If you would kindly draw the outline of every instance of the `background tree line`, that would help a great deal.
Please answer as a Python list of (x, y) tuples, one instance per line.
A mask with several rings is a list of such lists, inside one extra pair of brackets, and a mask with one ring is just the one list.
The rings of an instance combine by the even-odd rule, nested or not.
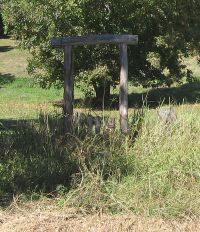
[[(58, 37), (76, 35), (110, 33), (121, 34), (125, 33), (139, 35), (139, 44), (137, 47), (133, 46), (129, 46), (129, 76), (131, 81), (136, 85), (151, 86), (169, 86), (175, 82), (181, 82), (186, 73), (182, 62), (182, 58), (192, 53), (198, 53), (200, 46), (200, 19), (199, 15), (200, 9), (200, 4), (199, 0), (173, 0), (169, 1), (157, 0), (123, 0), (119, 1), (113, 0), (56, 0), (2, 0), (2, 12), (5, 25), (6, 31), (12, 34), (18, 40), (21, 47), (29, 50), (32, 56), (29, 62), (28, 70), (38, 81), (42, 87), (48, 87), (54, 84), (60, 87), (63, 85), (63, 50), (52, 49), (49, 42), (52, 37)], [(101, 97), (104, 91), (109, 98), (110, 90), (110, 86), (116, 86), (119, 79), (119, 50), (117, 46), (112, 45), (102, 45), (98, 46), (77, 47), (74, 52), (76, 84), (84, 90), (86, 95), (91, 95), (94, 90), (97, 98)]]

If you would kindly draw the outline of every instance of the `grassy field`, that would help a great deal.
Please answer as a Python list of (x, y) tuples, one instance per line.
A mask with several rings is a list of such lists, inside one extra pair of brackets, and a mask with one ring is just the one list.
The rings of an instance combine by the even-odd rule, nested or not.
[[(14, 77), (27, 77), (26, 66), (27, 68), (27, 60), (28, 56), (29, 56), (27, 52), (17, 49), (15, 40), (10, 39), (0, 39), (0, 71), (1, 75), (9, 75), (7, 76), (11, 78)], [(9, 78), (7, 78), (8, 80), (9, 82)]]
[[(92, 134), (85, 128), (74, 130), (71, 135), (63, 135), (61, 124), (60, 109), (54, 107), (51, 102), (62, 99), (62, 90), (52, 89), (44, 90), (34, 85), (34, 80), (29, 77), (25, 70), (27, 53), (14, 47), (14, 40), (0, 40), (0, 186), (0, 231), (6, 231), (37, 231), (196, 231), (200, 231), (200, 106), (199, 102), (200, 94), (200, 84), (197, 82), (171, 88), (147, 90), (130, 86), (130, 118), (132, 128), (129, 136), (120, 135), (119, 131), (97, 135)], [(168, 125), (158, 118), (158, 109), (170, 107), (168, 103), (176, 110), (177, 118), (172, 124)], [(118, 111), (112, 109), (107, 111), (89, 109), (93, 114), (118, 116)], [(196, 76), (200, 75), (197, 64), (189, 60), (195, 68)], [(77, 99), (82, 96), (80, 92), (76, 90)], [(77, 110), (86, 112), (81, 108)], [(143, 105), (143, 109), (139, 109)]]
[(57, 90), (55, 89), (45, 90), (38, 87), (34, 86), (34, 80), (27, 75), (26, 69), (27, 63), (28, 53), (17, 48), (15, 43), (16, 42), (10, 39), (1, 39), (0, 42), (0, 109), (1, 107), (0, 115), (1, 119), (10, 118), (18, 119), (21, 118), (35, 118), (40, 110), (44, 110), (46, 111), (53, 110), (50, 102), (56, 100), (60, 100), (62, 97), (62, 91)]
[[(36, 85), (34, 80), (26, 73), (27, 60), (29, 57), (28, 53), (17, 48), (15, 40), (9, 39), (0, 39), (0, 96), (1, 118), (36, 118), (41, 110), (46, 111), (57, 111), (58, 109), (53, 106), (52, 102), (61, 100), (63, 95), (63, 90), (52, 88), (47, 90), (43, 89)], [(197, 103), (200, 98), (200, 86), (199, 82), (194, 82), (196, 83), (187, 84), (180, 86), (170, 88), (150, 89), (144, 89), (140, 87), (129, 86), (129, 104), (130, 108), (140, 107), (147, 104), (150, 108), (170, 103), (179, 104), (184, 103)], [(185, 59), (185, 64), (192, 69), (197, 78), (200, 74), (200, 68), (195, 58)], [(83, 97), (83, 95), (79, 89), (75, 88), (75, 97), (78, 99)], [(118, 88), (113, 93), (118, 94)], [(112, 114), (115, 114), (111, 108)], [(103, 109), (99, 111), (102, 113)], [(106, 114), (110, 114), (110, 110), (109, 112)]]

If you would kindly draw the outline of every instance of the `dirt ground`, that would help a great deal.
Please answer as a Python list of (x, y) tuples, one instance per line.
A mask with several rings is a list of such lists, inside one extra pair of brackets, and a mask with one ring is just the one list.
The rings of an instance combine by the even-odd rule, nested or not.
[(123, 231), (148, 232), (158, 232), (162, 231), (171, 232), (200, 232), (200, 219), (196, 220), (187, 218), (179, 220), (165, 220), (160, 218), (142, 217), (129, 214), (130, 215), (123, 215), (113, 216), (101, 214), (87, 214), (80, 210), (79, 213), (76, 209), (60, 208), (56, 205), (45, 201), (45, 202), (29, 203), (19, 207), (19, 204), (14, 203), (9, 207), (4, 210), (0, 210), (0, 231), (3, 232), (62, 232), (66, 231), (73, 232), (119, 232)]

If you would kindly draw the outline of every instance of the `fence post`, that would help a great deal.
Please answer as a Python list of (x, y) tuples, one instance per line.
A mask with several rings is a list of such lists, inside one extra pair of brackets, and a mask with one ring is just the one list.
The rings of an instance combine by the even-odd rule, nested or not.
[(120, 94), (119, 101), (120, 119), (120, 124), (121, 130), (123, 133), (127, 133), (128, 131), (128, 63), (127, 48), (127, 44), (121, 44), (120, 47), (120, 59), (121, 63), (120, 80)]
[(72, 46), (70, 45), (68, 45), (64, 47), (64, 105), (63, 109), (64, 113), (64, 124), (65, 132), (70, 132), (72, 128), (72, 120), (73, 112), (74, 94), (74, 81), (72, 71)]

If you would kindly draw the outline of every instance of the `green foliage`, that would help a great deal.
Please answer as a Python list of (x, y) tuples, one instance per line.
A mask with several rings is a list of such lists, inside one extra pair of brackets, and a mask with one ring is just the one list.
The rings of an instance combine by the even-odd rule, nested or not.
[(90, 97), (95, 95), (95, 94), (94, 90), (101, 86), (105, 86), (108, 83), (112, 83), (112, 78), (113, 77), (109, 76), (109, 72), (107, 66), (97, 66), (96, 68), (92, 70), (84, 71), (80, 72), (76, 78), (77, 78), (76, 82), (76, 86), (83, 92), (86, 97)]
[[(19, 39), (21, 46), (30, 50), (32, 57), (29, 63), (29, 71), (37, 77), (44, 88), (54, 83), (59, 86), (63, 84), (63, 51), (51, 49), (49, 42), (52, 37), (57, 37), (75, 35), (110, 33), (127, 33), (139, 35), (139, 47), (130, 46), (129, 51), (129, 66), (130, 76), (134, 83), (149, 86), (170, 85), (175, 81), (179, 82), (184, 75), (183, 68), (181, 61), (183, 55), (187, 55), (190, 50), (199, 49), (199, 19), (198, 15), (200, 4), (197, 0), (188, 1), (182, 0), (178, 2), (174, 0), (169, 2), (156, 0), (133, 0), (129, 1), (125, 0), (120, 1), (108, 0), (99, 1), (95, 0), (71, 0), (67, 1), (61, 0), (56, 1), (50, 0), (47, 1), (39, 0), (30, 1), (26, 0), (3, 0), (3, 15), (7, 30)], [(106, 66), (112, 79), (113, 86), (118, 82), (119, 68), (118, 48), (114, 46), (106, 46), (84, 47), (79, 47), (75, 49), (75, 76), (80, 72), (86, 71), (89, 74), (100, 65)], [(150, 53), (158, 54), (159, 59), (159, 63), (156, 68), (148, 58)]]
[(57, 51), (52, 49), (49, 42), (52, 37), (59, 36), (66, 34), (66, 30), (69, 33), (75, 33), (74, 28), (74, 23), (79, 19), (75, 16), (79, 14), (76, 10), (76, 5), (71, 1), (68, 2), (64, 1), (59, 1), (55, 3), (54, 1), (43, 2), (41, 1), (21, 1), (5, 1), (4, 6), (4, 18), (7, 23), (7, 30), (12, 32), (12, 33), (20, 42), (20, 46), (29, 50), (33, 56), (30, 61), (28, 70), (38, 79), (43, 87), (49, 87), (53, 83), (59, 86), (58, 80), (62, 80), (63, 74), (63, 67), (62, 63), (63, 59), (63, 55), (62, 51)]

